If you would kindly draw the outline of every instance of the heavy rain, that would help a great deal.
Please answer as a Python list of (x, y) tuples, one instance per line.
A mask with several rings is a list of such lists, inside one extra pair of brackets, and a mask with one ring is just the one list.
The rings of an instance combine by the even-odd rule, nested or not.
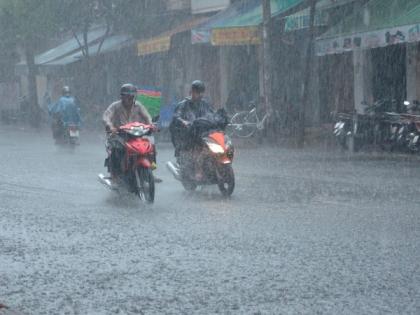
[(0, 0), (0, 315), (77, 314), (420, 314), (420, 0)]

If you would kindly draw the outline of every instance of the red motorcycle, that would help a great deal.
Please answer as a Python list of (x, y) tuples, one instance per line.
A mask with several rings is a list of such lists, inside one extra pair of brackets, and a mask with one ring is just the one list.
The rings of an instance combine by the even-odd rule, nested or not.
[[(153, 125), (149, 125), (137, 122), (134, 122), (121, 126), (118, 130), (117, 134), (109, 136), (107, 146), (108, 157), (104, 162), (111, 174), (111, 170), (119, 169), (115, 179), (99, 174), (99, 180), (109, 188), (114, 190), (118, 190), (122, 187), (135, 194), (144, 202), (153, 204), (155, 195), (155, 186), (154, 177), (151, 171), (156, 167), (155, 160), (155, 147), (151, 140), (150, 136), (157, 128)], [(118, 154), (119, 158), (110, 155)], [(115, 160), (120, 165), (115, 165)]]

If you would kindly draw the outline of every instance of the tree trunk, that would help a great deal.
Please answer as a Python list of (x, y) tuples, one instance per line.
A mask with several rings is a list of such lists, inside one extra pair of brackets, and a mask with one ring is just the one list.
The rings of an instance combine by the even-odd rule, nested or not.
[(304, 146), (305, 136), (305, 132), (306, 112), (307, 106), (309, 99), (309, 85), (311, 81), (312, 69), (313, 52), (314, 38), (314, 28), (315, 14), (316, 4), (317, 0), (310, 0), (310, 17), (309, 22), (308, 41), (307, 50), (305, 58), (305, 63), (303, 84), (302, 91), (302, 98), (301, 105), (299, 109), (299, 115), (297, 132), (298, 130), (297, 139), (297, 145), (302, 148)]
[(29, 118), (29, 123), (32, 127), (36, 128), (40, 128), (41, 111), (38, 103), (37, 82), (36, 84), (37, 67), (35, 64), (35, 58), (32, 44), (30, 40), (26, 40), (25, 53), (26, 61), (28, 69), (28, 86)]

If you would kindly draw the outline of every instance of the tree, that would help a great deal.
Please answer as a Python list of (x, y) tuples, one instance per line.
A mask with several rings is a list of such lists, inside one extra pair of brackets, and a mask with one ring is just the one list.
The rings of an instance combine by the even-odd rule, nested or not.
[[(120, 32), (132, 35), (137, 38), (149, 35), (160, 27), (168, 22), (168, 17), (161, 19), (161, 13), (165, 11), (166, 1), (162, 0), (57, 0), (59, 4), (56, 14), (61, 17), (59, 22), (61, 31), (65, 33), (70, 32), (78, 43), (83, 56), (82, 58), (83, 68), (83, 82), (82, 87), (83, 91), (79, 91), (82, 99), (85, 104), (91, 100), (92, 92), (95, 88), (95, 82), (92, 82), (92, 54), (99, 54), (104, 42), (111, 33)], [(90, 51), (88, 35), (93, 28), (101, 25), (105, 30), (104, 34), (99, 41), (98, 47), (96, 51)]]
[(42, 45), (51, 34), (55, 33), (56, 16), (50, 14), (52, 8), (58, 4), (53, 0), (0, 0), (0, 17), (2, 29), (0, 33), (0, 41), (10, 44), (10, 51), (16, 51), (19, 47), (24, 52), (28, 73), (28, 85), (29, 93), (28, 98), (30, 105), (31, 113), (30, 117), (32, 118), (30, 122), (34, 127), (38, 127), (40, 122), (40, 109), (38, 103), (38, 98), (36, 84), (36, 78), (37, 70), (34, 59), (35, 53)]

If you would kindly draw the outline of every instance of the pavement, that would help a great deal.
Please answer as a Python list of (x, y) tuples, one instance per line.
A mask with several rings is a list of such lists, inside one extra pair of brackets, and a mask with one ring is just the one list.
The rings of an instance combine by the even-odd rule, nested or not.
[(420, 162), (419, 158), (400, 155), (364, 154), (349, 155), (338, 150), (320, 146), (299, 150), (281, 147), (242, 145), (237, 148), (234, 165), (237, 186), (231, 199), (222, 198), (216, 187), (207, 187), (194, 193), (186, 193), (164, 168), (164, 162), (172, 158), (172, 148), (167, 144), (158, 144), (158, 175), (164, 182), (156, 186), (156, 200), (154, 206), (143, 206), (134, 196), (114, 194), (97, 182), (97, 174), (104, 171), (104, 137), (97, 134), (82, 134), (80, 146), (73, 151), (55, 147), (48, 133), (1, 129), (0, 142), (0, 302), (25, 314), (392, 314), (420, 314)]

